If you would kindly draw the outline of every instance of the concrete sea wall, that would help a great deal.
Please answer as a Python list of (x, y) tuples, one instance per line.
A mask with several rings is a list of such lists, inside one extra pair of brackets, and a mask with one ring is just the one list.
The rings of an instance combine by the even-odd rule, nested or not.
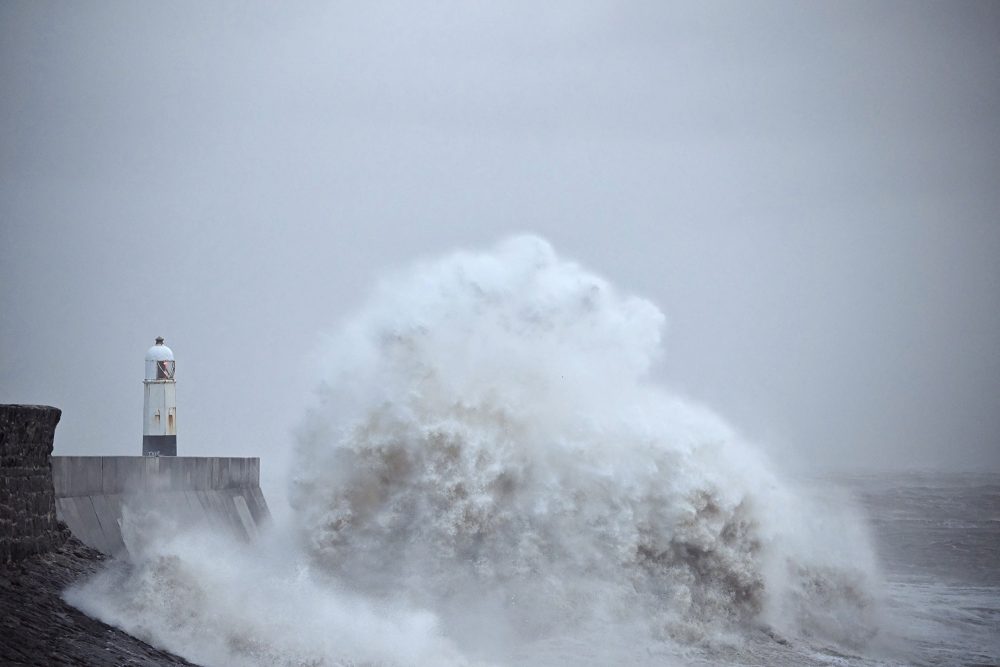
[(109, 555), (123, 556), (128, 553), (121, 526), (128, 515), (166, 530), (200, 523), (251, 541), (271, 515), (259, 486), (259, 458), (185, 457), (109, 457), (51, 456), (55, 430), (62, 412), (51, 406), (0, 405), (0, 563), (19, 561), (31, 555), (57, 550), (69, 536), (65, 527), (82, 542)]
[(55, 506), (58, 516), (82, 542), (109, 555), (122, 556), (127, 555), (127, 546), (122, 533), (123, 518), (127, 515), (141, 522), (146, 515), (161, 525), (181, 527), (200, 523), (246, 540), (254, 539), (261, 525), (269, 519), (269, 510), (259, 486), (259, 458), (113, 456), (109, 457), (58, 456), (52, 458), (52, 471), (55, 490)]
[(68, 535), (58, 524), (50, 465), (55, 429), (61, 417), (61, 410), (50, 406), (18, 405), (0, 405), (0, 563), (19, 561), (30, 555), (52, 551), (64, 543)]

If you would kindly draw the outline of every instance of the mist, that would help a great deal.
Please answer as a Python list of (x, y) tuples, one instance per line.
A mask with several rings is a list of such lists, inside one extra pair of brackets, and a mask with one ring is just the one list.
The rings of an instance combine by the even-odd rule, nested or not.
[(609, 665), (774, 664), (791, 650), (798, 664), (841, 664), (846, 650), (857, 665), (886, 652), (902, 656), (905, 642), (885, 613), (886, 591), (865, 522), (854, 501), (838, 502), (782, 478), (763, 455), (710, 410), (666, 392), (648, 373), (661, 351), (663, 315), (649, 300), (622, 292), (612, 283), (560, 255), (539, 236), (518, 236), (481, 251), (458, 252), (403, 267), (380, 280), (371, 297), (325, 344), (319, 382), (306, 417), (296, 432), (290, 515), (266, 526), (251, 548), (192, 522), (172, 520), (140, 498), (124, 499), (122, 534), (130, 555), (68, 590), (65, 599), (88, 614), (203, 665)]
[(793, 469), (1000, 469), (1000, 83), (1000, 11), (995, 3), (724, 3), (702, 6), (656, 3), (396, 3), (267, 5), (5, 2), (0, 17), (0, 401), (53, 404), (63, 409), (55, 454), (140, 453), (142, 355), (159, 334), (177, 357), (179, 454), (260, 456), (268, 499), (282, 495), (294, 439), (319, 372), (325, 338), (368, 300), (380, 276), (402, 265), (459, 248), (486, 248), (515, 233), (530, 232), (666, 313), (663, 350), (651, 374), (679, 395), (710, 405), (771, 458)]

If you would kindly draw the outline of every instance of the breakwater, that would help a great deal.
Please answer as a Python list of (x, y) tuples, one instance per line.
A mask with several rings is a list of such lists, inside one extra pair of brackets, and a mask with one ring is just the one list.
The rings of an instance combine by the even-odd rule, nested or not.
[(51, 458), (57, 515), (80, 541), (109, 555), (123, 556), (128, 552), (122, 529), (125, 516), (131, 511), (134, 517), (151, 511), (161, 520), (172, 521), (179, 525), (205, 524), (248, 541), (256, 537), (258, 530), (270, 517), (267, 505), (259, 486), (259, 459), (221, 457), (58, 456)]

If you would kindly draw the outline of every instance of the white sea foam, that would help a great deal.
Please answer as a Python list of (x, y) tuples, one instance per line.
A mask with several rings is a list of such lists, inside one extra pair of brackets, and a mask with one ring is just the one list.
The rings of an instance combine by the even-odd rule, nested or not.
[(366, 307), (329, 340), (316, 402), (299, 428), (292, 494), (294, 525), (277, 528), (251, 552), (191, 532), (145, 540), (133, 534), (133, 566), (113, 568), (69, 595), (85, 611), (204, 664), (584, 664), (685, 662), (707, 654), (738, 655), (748, 637), (862, 649), (878, 629), (877, 578), (863, 524), (847, 509), (792, 490), (775, 475), (761, 455), (708, 410), (670, 395), (648, 378), (661, 350), (662, 313), (649, 301), (621, 294), (606, 281), (557, 255), (544, 240), (519, 236), (483, 253), (460, 252), (384, 279)]

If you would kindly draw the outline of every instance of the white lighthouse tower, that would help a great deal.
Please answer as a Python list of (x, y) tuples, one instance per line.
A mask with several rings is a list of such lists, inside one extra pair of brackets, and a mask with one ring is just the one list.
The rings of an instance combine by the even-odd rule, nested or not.
[(172, 350), (164, 344), (163, 337), (157, 337), (154, 345), (147, 351), (145, 359), (143, 447), (143, 456), (176, 456), (176, 419), (175, 362)]

